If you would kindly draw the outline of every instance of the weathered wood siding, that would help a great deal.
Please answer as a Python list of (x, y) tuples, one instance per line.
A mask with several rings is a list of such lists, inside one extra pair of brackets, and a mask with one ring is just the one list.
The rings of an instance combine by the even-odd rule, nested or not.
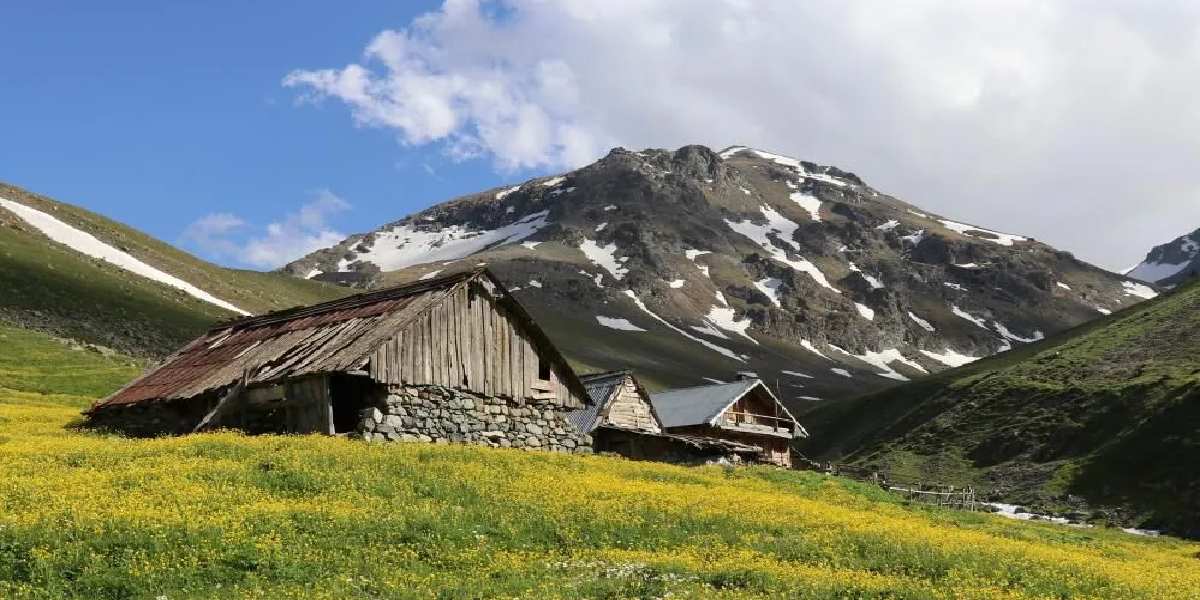
[(660, 425), (655, 418), (648, 400), (639, 391), (631, 377), (627, 377), (610, 403), (604, 420), (609, 424), (625, 427), (635, 428), (657, 433), (661, 431)]
[(548, 380), (539, 377), (539, 351), (518, 320), (506, 310), (482, 284), (472, 282), (451, 289), (444, 301), (437, 302), (379, 347), (369, 361), (369, 373), (372, 378), (383, 383), (396, 384), (436, 385), (467, 390), (486, 395), (511, 399), (519, 403), (536, 400), (573, 408), (581, 405), (584, 400), (564, 385), (564, 373), (547, 358), (543, 364), (550, 370)]
[(327, 377), (307, 377), (287, 382), (283, 406), (285, 413), (285, 431), (292, 433), (317, 433), (334, 434), (331, 400)]

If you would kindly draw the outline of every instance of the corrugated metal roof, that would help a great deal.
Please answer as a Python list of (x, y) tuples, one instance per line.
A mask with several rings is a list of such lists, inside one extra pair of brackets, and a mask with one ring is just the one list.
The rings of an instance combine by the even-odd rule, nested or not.
[(762, 383), (757, 380), (746, 380), (723, 384), (707, 385), (666, 391), (661, 393), (651, 394), (651, 400), (664, 428), (709, 424), (729, 406), (753, 387)]

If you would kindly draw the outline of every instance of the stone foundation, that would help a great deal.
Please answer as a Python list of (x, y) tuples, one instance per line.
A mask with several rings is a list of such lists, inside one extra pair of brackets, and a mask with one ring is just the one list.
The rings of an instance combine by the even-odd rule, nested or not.
[(567, 409), (551, 404), (528, 403), (522, 406), (504, 399), (476, 394), (468, 391), (434, 386), (391, 386), (386, 396), (362, 412), (359, 427), (360, 436), (369, 441), (418, 441), (438, 443), (471, 443), (496, 447), (528, 448), (562, 452), (589, 453), (593, 450), (591, 437), (581, 433), (566, 419)]

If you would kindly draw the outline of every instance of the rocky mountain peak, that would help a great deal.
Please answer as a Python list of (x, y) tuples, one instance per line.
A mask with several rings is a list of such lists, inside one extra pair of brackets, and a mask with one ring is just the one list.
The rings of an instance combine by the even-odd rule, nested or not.
[(1149, 252), (1144, 260), (1127, 273), (1128, 277), (1168, 287), (1173, 287), (1191, 278), (1200, 276), (1200, 228), (1191, 233), (1179, 237), (1167, 243), (1155, 247)]
[(453, 199), (315, 253), (285, 267), (294, 275), (371, 288), (485, 263), (507, 282), (573, 359), (583, 368), (633, 367), (652, 382), (679, 384), (730, 379), (736, 371), (756, 370), (796, 406), (855, 394), (959, 364), (1033, 340), (1153, 295), (1149, 288), (1091, 266), (1034, 240), (940, 217), (871, 188), (853, 172), (738, 145), (718, 152), (695, 144), (674, 150), (616, 148), (594, 164), (569, 172)]

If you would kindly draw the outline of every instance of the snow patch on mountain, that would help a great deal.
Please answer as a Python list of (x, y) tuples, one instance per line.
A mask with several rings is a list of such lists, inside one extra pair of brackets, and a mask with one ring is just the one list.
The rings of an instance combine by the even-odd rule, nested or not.
[(1001, 336), (1007, 340), (1023, 343), (1032, 343), (1044, 339), (1044, 333), (1036, 329), (1030, 337), (1019, 336), (1011, 331), (1002, 323), (998, 321), (993, 321), (994, 328)]
[(859, 314), (864, 318), (868, 320), (873, 320), (875, 315), (875, 311), (869, 307), (859, 302), (855, 302), (854, 304)]
[(616, 257), (617, 247), (615, 243), (611, 243), (601, 246), (596, 241), (585, 238), (581, 244), (580, 249), (590, 261), (609, 272), (616, 280), (622, 280), (629, 270), (623, 266), (623, 262)]
[(1130, 281), (1123, 281), (1122, 284), (1125, 294), (1145, 299), (1153, 299), (1159, 295), (1152, 289), (1146, 285)]
[(881, 289), (885, 287), (883, 283), (877, 278), (863, 271), (853, 262), (849, 262), (848, 267), (850, 271), (857, 273), (870, 285), (872, 289)]
[[(814, 179), (835, 185), (845, 187), (846, 183), (827, 174), (827, 170), (822, 172), (814, 172), (808, 171), (802, 163), (797, 159), (757, 149), (741, 148), (739, 150), (748, 150), (762, 158), (770, 160), (783, 166), (788, 167), (796, 171), (801, 177)], [(723, 152), (722, 157), (727, 158)]]
[(339, 264), (339, 271), (347, 271), (352, 263), (359, 261), (372, 263), (385, 271), (399, 270), (416, 264), (459, 259), (482, 251), (491, 247), (520, 241), (546, 226), (549, 211), (542, 211), (525, 216), (513, 223), (491, 230), (472, 229), (469, 225), (450, 225), (435, 231), (420, 230), (409, 223), (378, 232), (367, 251), (355, 254), (352, 258), (343, 258)]
[(921, 353), (930, 358), (950, 367), (957, 367), (965, 365), (979, 359), (979, 357), (975, 357), (957, 352), (951, 348), (946, 348), (942, 354), (927, 350), (920, 350)]
[(909, 381), (908, 377), (898, 372), (890, 364), (894, 362), (898, 362), (922, 373), (928, 373), (928, 371), (917, 363), (907, 358), (897, 349), (887, 349), (880, 351), (867, 350), (862, 354), (855, 354), (838, 347), (830, 345), (835, 349), (870, 365), (882, 372), (876, 374), (883, 377), (900, 381)]
[(812, 342), (806, 339), (801, 339), (800, 344), (802, 348), (823, 358), (829, 360), (829, 358), (819, 350), (815, 346)]
[(780, 242), (788, 245), (798, 256), (799, 248), (794, 241), (794, 235), (799, 226), (769, 206), (764, 205), (759, 208), (761, 213), (768, 222), (763, 226), (748, 220), (737, 222), (728, 220), (724, 221), (730, 228), (755, 242), (775, 260), (812, 277), (819, 285), (837, 293), (842, 293), (829, 283), (824, 274), (812, 263), (800, 257), (796, 259), (789, 258), (786, 250), (778, 246), (770, 236), (774, 235)]
[(907, 316), (921, 327), (927, 331), (932, 333), (936, 331), (935, 327), (930, 323), (926, 320), (921, 318), (916, 315), (911, 311), (907, 311)]
[(1128, 277), (1152, 283), (1157, 283), (1177, 275), (1196, 262), (1200, 255), (1200, 243), (1195, 238), (1200, 232), (1195, 232), (1186, 236), (1182, 236), (1171, 242), (1155, 248), (1148, 254), (1145, 260), (1125, 273)]
[(977, 326), (984, 329), (989, 329), (986, 320), (972, 315), (955, 305), (951, 305), (951, 310), (954, 315), (971, 322)]
[(718, 345), (690, 334), (683, 330), (673, 325), (660, 316), (649, 309), (639, 297), (631, 290), (625, 290), (625, 295), (631, 299), (637, 307), (648, 315), (673, 331), (688, 339), (698, 343), (713, 351), (740, 362), (746, 362), (743, 358), (734, 352)]
[(821, 221), (820, 213), (821, 200), (809, 194), (798, 192), (794, 192), (789, 195), (789, 199), (799, 205), (807, 211), (813, 221)]
[(760, 344), (757, 340), (748, 335), (747, 330), (753, 323), (749, 318), (737, 319), (735, 309), (727, 306), (723, 307), (717, 306), (712, 306), (705, 317), (706, 322), (723, 330), (738, 334), (744, 337), (755, 344)]
[(495, 200), (503, 200), (507, 196), (515, 192), (520, 190), (521, 186), (517, 185), (498, 192), (494, 196)]
[(100, 240), (91, 234), (76, 228), (46, 213), (20, 203), (0, 198), (0, 206), (12, 212), (55, 242), (65, 245), (77, 252), (109, 263), (140, 276), (178, 289), (195, 298), (242, 315), (252, 314), (230, 303), (220, 299), (185, 281), (158, 269)]
[(919, 245), (924, 240), (926, 233), (924, 229), (922, 229), (912, 234), (901, 236), (901, 240), (915, 246)]
[(753, 282), (755, 287), (770, 299), (774, 306), (782, 308), (780, 288), (782, 284), (782, 280), (775, 278), (767, 278)]
[(788, 370), (781, 370), (780, 372), (783, 374), (795, 377), (810, 379), (814, 379), (813, 375), (810, 375), (800, 372)]
[(633, 324), (628, 320), (624, 318), (607, 317), (597, 315), (596, 318), (600, 325), (608, 328), (625, 331), (642, 332), (647, 331)]
[[(1014, 242), (1023, 241), (1027, 241), (1027, 238), (1022, 236), (997, 232), (972, 225), (966, 224), (944, 219), (938, 221), (945, 227), (960, 234), (975, 239), (984, 240), (1004, 246), (1012, 246)], [(969, 235), (969, 232), (983, 233), (994, 237), (981, 236), (975, 235), (976, 236)]]

